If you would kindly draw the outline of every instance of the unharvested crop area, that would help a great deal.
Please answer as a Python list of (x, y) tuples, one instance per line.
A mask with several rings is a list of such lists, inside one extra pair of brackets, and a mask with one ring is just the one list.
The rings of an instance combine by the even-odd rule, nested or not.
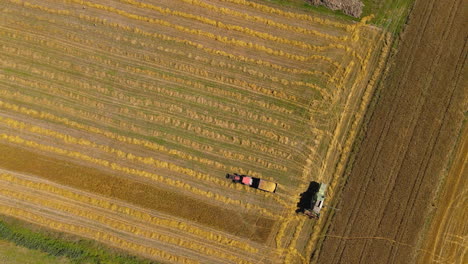
[[(322, 225), (294, 213), (300, 195), (312, 180), (330, 183), (329, 197), (332, 198), (377, 79), (384, 65), (391, 36), (367, 24), (371, 17), (354, 22), (293, 9), (289, 11), (244, 0), (168, 0), (143, 2), (131, 0), (52, 0), (40, 1), (5, 0), (0, 5), (0, 150), (7, 155), (0, 155), (0, 213), (38, 224), (44, 227), (89, 238), (161, 262), (182, 263), (308, 263)], [(272, 194), (229, 183), (223, 175), (234, 172), (243, 173), (279, 183), (278, 193)]]
[[(320, 264), (337, 263), (466, 263), (466, 154), (466, 131), (462, 132), (463, 123), (466, 123), (467, 95), (466, 91), (467, 27), (466, 15), (468, 10), (463, 1), (432, 1), (417, 1), (410, 16), (409, 23), (403, 35), (400, 49), (396, 55), (389, 74), (383, 82), (382, 92), (369, 121), (367, 132), (362, 142), (347, 184), (337, 206), (342, 210), (335, 214), (320, 251), (315, 254), (315, 261)], [(455, 148), (458, 139), (459, 148)]]

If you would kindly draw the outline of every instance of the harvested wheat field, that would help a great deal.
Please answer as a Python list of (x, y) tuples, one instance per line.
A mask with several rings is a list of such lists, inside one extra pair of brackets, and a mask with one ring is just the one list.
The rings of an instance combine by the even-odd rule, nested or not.
[[(373, 17), (366, 17), (357, 22), (303, 10), (240, 0), (162, 0), (158, 1), (102, 0), (5, 0), (0, 3), (0, 214), (36, 224), (46, 228), (94, 240), (145, 258), (164, 263), (309, 263), (325, 221), (316, 221), (294, 213), (300, 195), (311, 181), (328, 182), (327, 199), (333, 198), (375, 85), (384, 67), (391, 40), (390, 34), (367, 23)], [(278, 191), (273, 194), (231, 183), (224, 175), (237, 172), (278, 183)]]
[(467, 7), (464, 1), (432, 1), (416, 1), (402, 39), (401, 47), (393, 60), (394, 64), (382, 84), (380, 96), (369, 120), (367, 131), (363, 138), (347, 183), (335, 206), (341, 209), (330, 222), (328, 232), (323, 235), (324, 241), (314, 255), (314, 261), (321, 264), (342, 263), (467, 263), (466, 248), (467, 225), (466, 218), (467, 199), (466, 170), (466, 131), (462, 132), (466, 120), (467, 92), (466, 88), (467, 30)]

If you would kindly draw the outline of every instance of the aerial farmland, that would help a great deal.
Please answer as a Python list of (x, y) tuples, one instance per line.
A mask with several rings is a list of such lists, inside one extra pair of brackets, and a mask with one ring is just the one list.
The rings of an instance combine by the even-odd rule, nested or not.
[[(349, 211), (343, 203), (349, 196), (346, 182), (353, 186), (353, 161), (360, 158), (359, 146), (367, 147), (362, 131), (369, 122), (369, 112), (380, 109), (375, 96), (386, 87), (381, 80), (392, 79), (390, 63), (396, 52), (397, 40), (409, 10), (411, 0), (397, 7), (369, 2), (361, 17), (354, 18), (319, 7), (306, 7), (299, 1), (195, 0), (42, 0), (5, 0), (0, 2), (0, 171), (0, 239), (60, 257), (73, 263), (269, 263), (325, 263), (337, 244), (332, 240), (347, 236), (333, 227), (335, 213), (346, 217)], [(312, 182), (324, 183), (325, 205), (315, 220), (297, 212), (299, 200)], [(398, 19), (390, 19), (384, 8), (393, 9)], [(327, 229), (337, 233), (327, 238)]]

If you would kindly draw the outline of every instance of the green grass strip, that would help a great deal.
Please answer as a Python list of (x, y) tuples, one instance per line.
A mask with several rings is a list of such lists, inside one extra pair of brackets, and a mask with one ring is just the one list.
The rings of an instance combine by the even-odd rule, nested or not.
[(155, 262), (141, 259), (137, 257), (118, 252), (94, 241), (82, 239), (71, 238), (67, 238), (60, 233), (50, 232), (43, 230), (33, 230), (24, 226), (19, 220), (0, 219), (0, 239), (12, 242), (19, 246), (34, 250), (38, 250), (53, 256), (61, 257), (65, 257), (69, 259), (71, 263), (102, 264), (106, 263), (119, 264), (155, 264)]

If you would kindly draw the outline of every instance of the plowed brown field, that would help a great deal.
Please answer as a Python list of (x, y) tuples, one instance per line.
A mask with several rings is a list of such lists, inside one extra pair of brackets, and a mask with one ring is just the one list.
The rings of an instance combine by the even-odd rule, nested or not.
[(434, 196), (442, 180), (457, 138), (460, 133), (467, 100), (466, 88), (467, 28), (467, 3), (461, 0), (452, 1), (421, 0), (416, 2), (393, 66), (388, 76), (384, 81), (380, 97), (368, 124), (367, 132), (356, 158), (354, 165), (337, 207), (342, 210), (336, 212), (321, 248), (315, 255), (315, 261), (320, 264), (343, 263), (414, 263), (416, 255), (429, 255), (424, 258), (430, 262), (437, 262), (441, 259), (432, 254), (440, 251), (428, 251), (422, 248), (419, 241), (424, 241), (423, 227), (427, 225), (435, 208), (443, 209), (450, 201), (441, 200), (438, 204), (433, 204)]

